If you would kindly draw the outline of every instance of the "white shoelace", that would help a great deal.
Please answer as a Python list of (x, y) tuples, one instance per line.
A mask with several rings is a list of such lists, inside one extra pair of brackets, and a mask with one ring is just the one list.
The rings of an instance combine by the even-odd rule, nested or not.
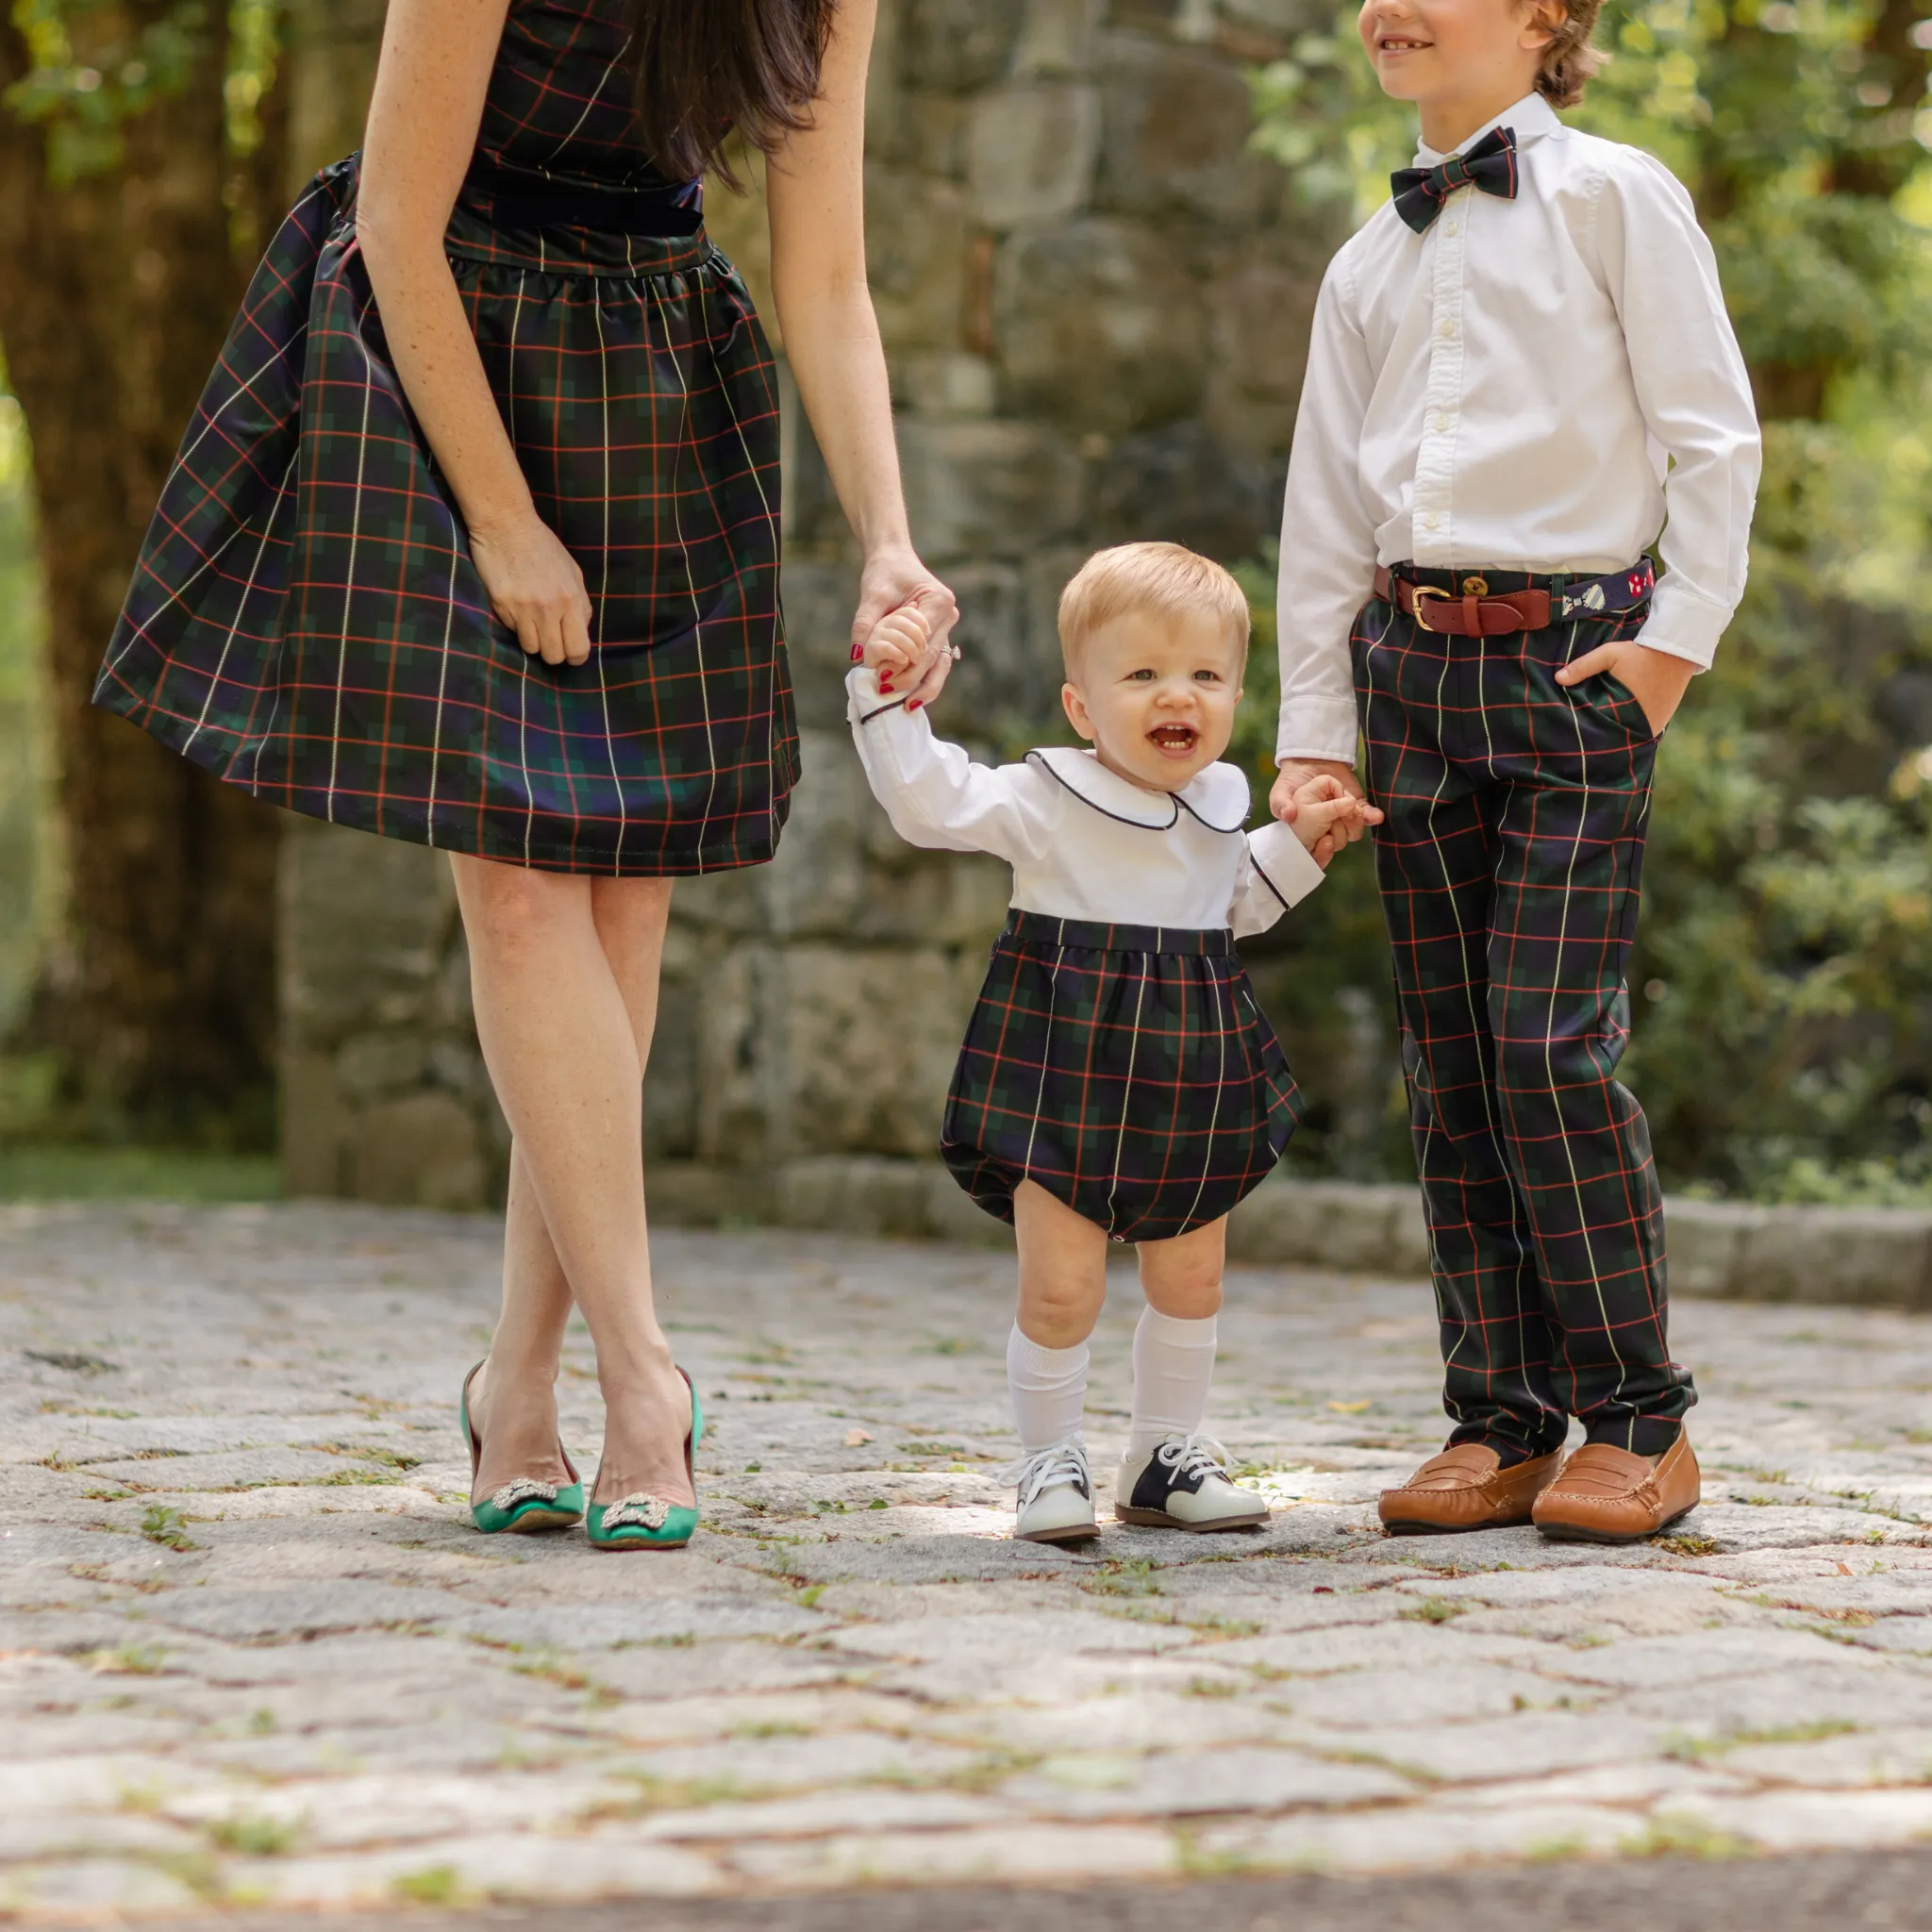
[(1000, 1472), (999, 1480), (1015, 1484), (1019, 1491), (1018, 1507), (1024, 1513), (1045, 1491), (1058, 1486), (1074, 1486), (1086, 1495), (1091, 1496), (1091, 1482), (1084, 1444), (1078, 1438), (1072, 1439), (1022, 1457)]
[(1198, 1432), (1161, 1443), (1156, 1453), (1156, 1461), (1173, 1472), (1176, 1478), (1193, 1476), (1204, 1480), (1211, 1476), (1231, 1481), (1230, 1461), (1227, 1450), (1214, 1439)]

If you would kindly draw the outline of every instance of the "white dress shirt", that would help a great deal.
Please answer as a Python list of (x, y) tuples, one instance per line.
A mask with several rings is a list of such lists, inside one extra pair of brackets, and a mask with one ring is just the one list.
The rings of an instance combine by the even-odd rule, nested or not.
[[(1321, 289), (1289, 474), (1280, 559), (1279, 623), (1282, 700), (1278, 755), (1353, 761), (1357, 739), (1348, 638), (1378, 564), (1602, 575), (1635, 564), (1662, 530), (1662, 574), (1640, 641), (1706, 668), (1742, 592), (1761, 449), (1748, 378), (1724, 304), (1713, 254), (1684, 187), (1648, 153), (1569, 128), (1533, 93), (1468, 138), (1466, 149), (1498, 125), (1512, 128), (1519, 147), (1519, 192), (1513, 201), (1462, 188), (1420, 236), (1387, 204), (1336, 255)], [(1415, 164), (1431, 168), (1446, 158), (1420, 146)]]
[(1051, 917), (1190, 930), (1232, 929), (1238, 936), (1265, 930), (1322, 881), (1323, 872), (1290, 826), (1273, 821), (1249, 835), (1250, 787), (1239, 767), (1212, 763), (1177, 793), (1153, 792), (1108, 770), (1091, 751), (1062, 747), (1035, 750), (1021, 763), (991, 768), (970, 761), (962, 748), (935, 737), (924, 709), (911, 714), (879, 695), (875, 673), (863, 665), (848, 674), (848, 715), (868, 781), (900, 835), (917, 847), (996, 854), (1013, 868), (1012, 908)]

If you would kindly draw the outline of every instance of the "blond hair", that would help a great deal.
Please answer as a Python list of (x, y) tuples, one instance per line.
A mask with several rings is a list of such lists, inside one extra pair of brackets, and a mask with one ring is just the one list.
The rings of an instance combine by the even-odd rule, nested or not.
[(1590, 81), (1607, 63), (1607, 56), (1590, 44), (1603, 0), (1553, 0), (1563, 15), (1548, 46), (1542, 50), (1534, 86), (1555, 108), (1567, 108), (1579, 104)]
[(1210, 559), (1174, 542), (1143, 541), (1108, 548), (1092, 555), (1064, 589), (1058, 605), (1058, 630), (1066, 670), (1073, 675), (1079, 653), (1092, 634), (1120, 616), (1142, 611), (1176, 618), (1205, 613), (1224, 621), (1230, 638), (1245, 656), (1251, 627), (1247, 597), (1230, 572)]

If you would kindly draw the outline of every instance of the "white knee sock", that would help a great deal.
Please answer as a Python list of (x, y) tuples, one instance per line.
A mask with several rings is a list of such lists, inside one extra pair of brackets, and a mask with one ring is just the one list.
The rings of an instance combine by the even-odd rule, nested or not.
[(1136, 1331), (1133, 1351), (1134, 1377), (1128, 1454), (1138, 1457), (1147, 1454), (1165, 1440), (1194, 1434), (1203, 1424), (1216, 1357), (1217, 1317), (1190, 1320), (1167, 1317), (1149, 1306), (1142, 1310)]
[(1051, 1447), (1080, 1433), (1091, 1351), (1084, 1341), (1071, 1348), (1056, 1349), (1036, 1344), (1014, 1324), (1008, 1344), (1008, 1372), (1013, 1410), (1024, 1455)]

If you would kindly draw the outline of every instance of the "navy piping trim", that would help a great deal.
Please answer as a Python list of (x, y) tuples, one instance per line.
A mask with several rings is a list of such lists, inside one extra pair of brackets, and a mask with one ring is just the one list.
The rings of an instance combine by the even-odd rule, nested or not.
[(1174, 812), (1166, 824), (1156, 824), (1131, 819), (1111, 811), (1082, 793), (1060, 774), (1048, 760), (1041, 757), (1038, 752), (1029, 752), (1028, 762), (1036, 763), (1071, 794), (1105, 817), (1134, 828), (1161, 831), (1171, 830), (1178, 822), (1182, 804), (1177, 794), (1168, 794)]

